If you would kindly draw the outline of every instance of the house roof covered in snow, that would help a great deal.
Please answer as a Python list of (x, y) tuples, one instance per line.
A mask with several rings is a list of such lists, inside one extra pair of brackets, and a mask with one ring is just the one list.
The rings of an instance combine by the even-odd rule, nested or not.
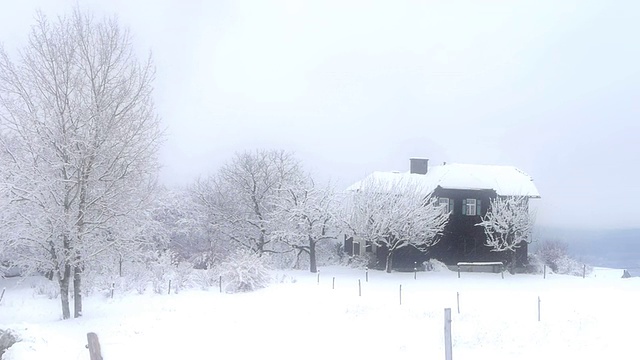
[(406, 172), (375, 172), (369, 175), (364, 179), (355, 183), (347, 188), (348, 191), (364, 190), (370, 183), (385, 186), (389, 191), (404, 184), (409, 184), (417, 187), (426, 194), (430, 193), (439, 187), (446, 189), (493, 190), (500, 196), (523, 196), (539, 198), (540, 195), (531, 177), (516, 167), (510, 166), (463, 164), (453, 163), (430, 167), (425, 175)]

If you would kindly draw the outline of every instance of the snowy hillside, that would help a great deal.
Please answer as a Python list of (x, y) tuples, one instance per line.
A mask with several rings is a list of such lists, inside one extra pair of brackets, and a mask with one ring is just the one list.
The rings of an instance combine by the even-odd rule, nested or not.
[[(413, 273), (384, 273), (370, 270), (368, 283), (364, 271), (337, 267), (321, 268), (319, 283), (315, 274), (294, 271), (274, 273), (274, 285), (260, 291), (240, 294), (220, 294), (217, 289), (184, 291), (178, 294), (115, 294), (113, 299), (101, 294), (86, 298), (85, 315), (79, 319), (60, 321), (59, 299), (50, 300), (44, 295), (36, 295), (38, 278), (19, 283), (14, 279), (1, 280), (7, 291), (0, 305), (0, 329), (15, 329), (23, 339), (5, 354), (5, 359), (26, 360), (89, 359), (85, 333), (92, 331), (98, 333), (105, 359), (182, 359), (205, 358), (247, 359), (253, 357), (287, 359), (386, 359), (394, 358), (444, 359), (443, 308), (453, 308), (453, 358), (459, 359), (636, 359), (635, 332), (629, 327), (640, 322), (637, 305), (640, 300), (640, 278), (620, 279), (615, 271), (596, 269), (593, 276), (585, 279), (558, 275), (511, 275), (464, 273), (459, 280), (454, 272), (419, 272), (415, 281)], [(538, 296), (541, 300), (541, 322), (537, 317)], [(460, 295), (460, 313), (457, 312), (456, 293)], [(362, 286), (358, 296), (358, 279)]]

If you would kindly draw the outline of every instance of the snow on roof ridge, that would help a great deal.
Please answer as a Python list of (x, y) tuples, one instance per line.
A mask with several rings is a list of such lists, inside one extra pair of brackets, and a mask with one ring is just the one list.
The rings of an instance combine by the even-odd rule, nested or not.
[(441, 165), (437, 165), (430, 168), (427, 174), (415, 174), (408, 172), (395, 172), (375, 171), (360, 181), (348, 187), (348, 191), (361, 189), (365, 181), (385, 181), (389, 187), (393, 187), (395, 183), (404, 179), (411, 179), (411, 181), (419, 181), (424, 187), (424, 192), (431, 192), (438, 187), (452, 189), (494, 190), (500, 196), (515, 196), (540, 197), (539, 193), (531, 176), (514, 166), (506, 165), (488, 165), (476, 164), (449, 163)]

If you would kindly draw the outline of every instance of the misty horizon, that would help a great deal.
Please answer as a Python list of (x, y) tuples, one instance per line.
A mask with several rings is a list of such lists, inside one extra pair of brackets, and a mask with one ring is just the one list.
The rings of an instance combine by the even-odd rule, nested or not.
[[(584, 229), (640, 228), (640, 219), (634, 212), (640, 193), (635, 164), (640, 155), (636, 135), (639, 131), (640, 46), (629, 37), (640, 30), (634, 16), (640, 8), (636, 2), (561, 1), (547, 4), (531, 1), (504, 4), (484, 2), (440, 3), (395, 2), (391, 3), (341, 2), (303, 3), (288, 1), (250, 2), (104, 2), (90, 0), (77, 3), (97, 16), (114, 15), (132, 32), (135, 48), (143, 55), (151, 51), (157, 70), (154, 95), (158, 113), (168, 134), (159, 156), (163, 167), (159, 179), (168, 186), (182, 186), (212, 174), (238, 151), (261, 149), (282, 149), (293, 152), (320, 183), (330, 181), (340, 190), (376, 171), (409, 171), (409, 157), (427, 157), (431, 167), (445, 162), (515, 166), (532, 177), (542, 197), (535, 201), (539, 226)], [(76, 0), (33, 0), (5, 5), (0, 16), (0, 40), (9, 52), (24, 46), (37, 9), (51, 17), (70, 13)]]

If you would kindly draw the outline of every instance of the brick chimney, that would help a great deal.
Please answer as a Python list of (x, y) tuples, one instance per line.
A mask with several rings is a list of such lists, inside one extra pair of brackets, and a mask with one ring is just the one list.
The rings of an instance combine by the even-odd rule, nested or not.
[(416, 158), (410, 158), (410, 173), (415, 174), (421, 174), (423, 175), (427, 173), (428, 169), (428, 163), (429, 159), (425, 158), (420, 158), (414, 157)]

